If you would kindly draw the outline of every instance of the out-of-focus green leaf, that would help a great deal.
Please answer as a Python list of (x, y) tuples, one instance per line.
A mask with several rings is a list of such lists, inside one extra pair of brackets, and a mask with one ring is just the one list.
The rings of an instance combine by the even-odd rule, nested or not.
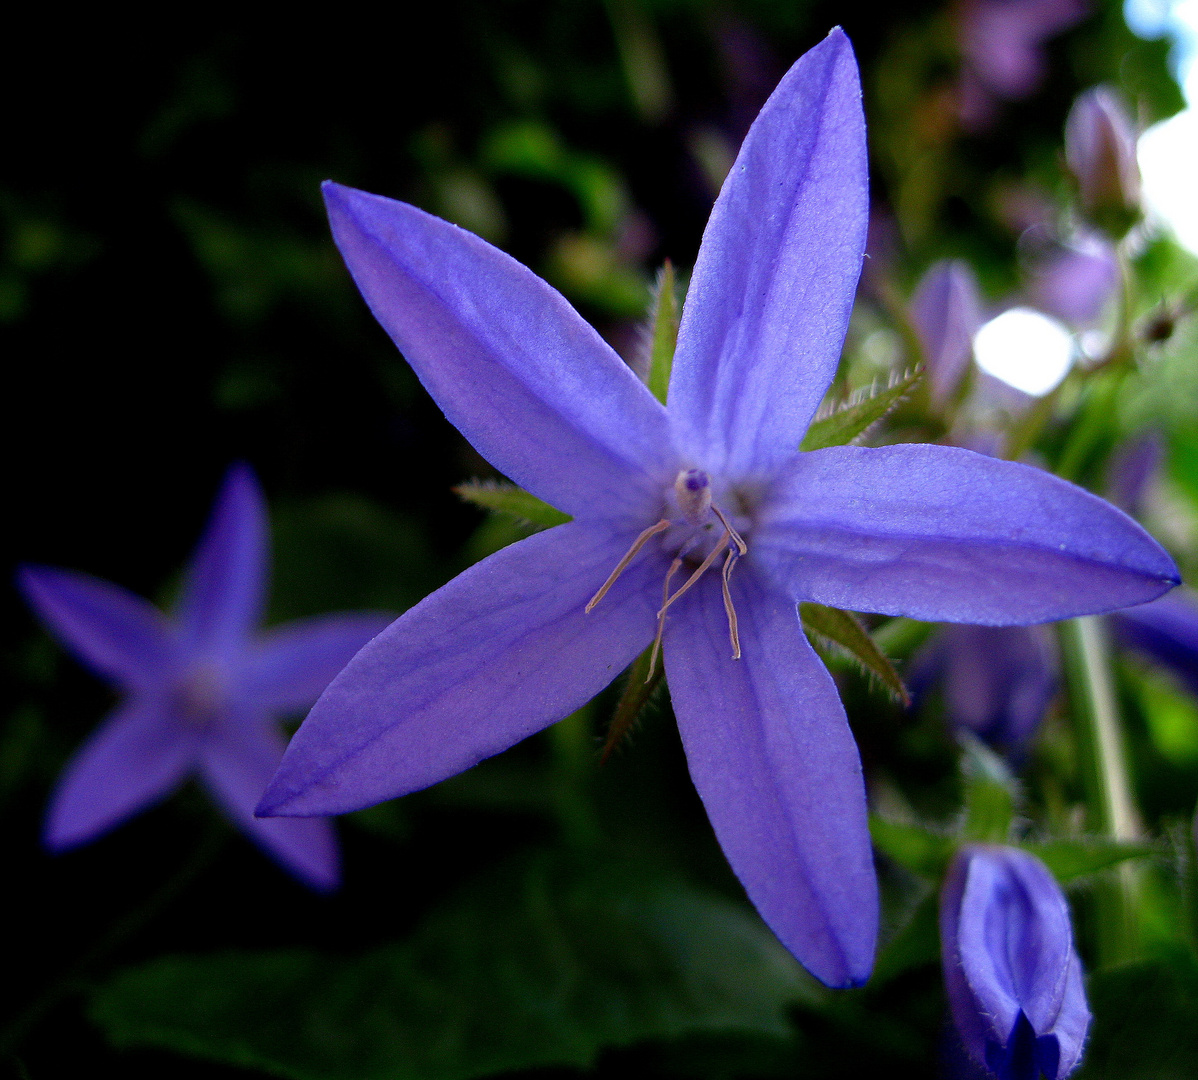
[(808, 631), (837, 646), (858, 663), (864, 671), (876, 677), (894, 699), (905, 705), (909, 704), (908, 692), (892, 663), (878, 647), (866, 629), (852, 613), (811, 602), (804, 602), (799, 605), (801, 620)]
[(808, 978), (767, 929), (744, 907), (630, 866), (537, 858), (495, 874), (428, 919), (408, 942), (347, 959), (301, 950), (167, 957), (124, 972), (93, 994), (91, 1016), (117, 1046), (152, 1046), (300, 1080), (458, 1080), (510, 1070), (554, 1066), (590, 1067), (602, 1049), (705, 1032), (789, 1037), (786, 1008), (812, 994)]
[(878, 850), (909, 871), (934, 882), (940, 881), (959, 843), (956, 838), (927, 826), (891, 821), (871, 814), (870, 823), (871, 838)]
[(483, 480), (464, 483), (453, 489), (461, 498), (485, 509), (512, 517), (536, 530), (545, 529), (571, 521), (571, 517), (553, 507), (516, 485), (500, 481)]
[(1191, 1080), (1198, 1072), (1198, 974), (1183, 955), (1173, 965), (1163, 960), (1146, 961), (1094, 973), (1088, 980), (1088, 999), (1094, 1017), (1083, 1063), (1074, 1080)]
[(1150, 845), (1116, 841), (1101, 837), (1085, 837), (1022, 843), (1018, 845), (1043, 861), (1060, 883), (1066, 884), (1117, 865), (1129, 859), (1142, 858), (1158, 854), (1158, 850)]
[(879, 421), (909, 394), (923, 374), (923, 368), (917, 368), (880, 390), (869, 388), (832, 413), (811, 423), (801, 443), (802, 451), (811, 451), (831, 446), (848, 444), (865, 433), (871, 426)]
[(906, 921), (879, 953), (870, 985), (876, 987), (912, 968), (933, 963), (939, 958), (940, 952), (938, 889), (931, 889), (924, 898), (915, 905)]
[(658, 274), (653, 291), (653, 300), (650, 317), (650, 349), (647, 382), (649, 389), (662, 404), (666, 403), (669, 383), (677, 338), (679, 314), (678, 307), (676, 277), (672, 263), (667, 259)]
[(963, 747), (961, 766), (965, 781), (963, 839), (974, 842), (1005, 844), (1009, 842), (1015, 811), (1017, 783), (1005, 759), (980, 740), (963, 733), (959, 735)]
[(344, 609), (359, 608), (404, 611), (446, 580), (433, 552), (425, 532), (416, 521), (367, 498), (351, 494), (337, 494), (307, 500), (282, 502), (271, 510), (274, 557), (271, 620), (283, 620)]

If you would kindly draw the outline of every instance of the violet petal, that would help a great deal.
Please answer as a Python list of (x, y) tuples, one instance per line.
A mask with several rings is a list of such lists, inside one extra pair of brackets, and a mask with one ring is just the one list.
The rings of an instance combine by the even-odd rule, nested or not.
[(289, 871), (318, 891), (332, 891), (339, 883), (339, 859), (334, 829), (330, 822), (318, 819), (258, 819), (253, 810), (283, 757), (286, 741), (252, 714), (229, 718), (205, 740), (199, 760), (201, 775), (216, 802), (246, 835)]
[(178, 659), (178, 644), (169, 624), (156, 607), (119, 586), (85, 574), (50, 567), (22, 566), (16, 580), (28, 603), (63, 645), (100, 673), (125, 687), (146, 690), (161, 684), (164, 672), (173, 667)]
[(649, 507), (676, 468), (664, 409), (628, 367), (559, 293), (515, 260), (470, 233), (408, 205), (331, 183), (323, 186), (334, 237), (364, 298), (445, 414), (485, 458), (521, 486), (575, 517), (617, 516)]
[(1126, 646), (1171, 669), (1182, 679), (1192, 693), (1198, 696), (1198, 601), (1191, 590), (1183, 589), (1150, 603), (1124, 609), (1111, 615), (1111, 624), (1117, 639)]
[(678, 447), (695, 464), (732, 476), (766, 473), (795, 454), (806, 428), (836, 371), (863, 258), (868, 218), (866, 143), (859, 82), (851, 45), (839, 28), (792, 65), (751, 128), (709, 219), (686, 299), (669, 393), (670, 414)]
[(793, 597), (853, 610), (905, 615), (919, 619), (994, 625), (1034, 623), (1115, 609), (1155, 598), (1179, 582), (1178, 571), (1170, 556), (1136, 522), (1094, 495), (1034, 467), (998, 460), (955, 447), (908, 444), (879, 448), (835, 447), (804, 454), (774, 487), (748, 553)]
[(866, 819), (866, 806), (859, 756), (833, 681), (804, 636), (794, 603), (770, 592), (748, 567), (737, 570), (731, 582), (744, 658), (733, 661), (719, 580), (703, 579), (670, 614), (665, 639), (665, 658), (672, 698), (692, 776), (725, 853), (755, 906), (778, 937), (813, 974), (832, 987), (863, 983), (872, 968), (878, 918), (877, 891)]
[(329, 686), (295, 736), (258, 812), (309, 815), (346, 812), (426, 787), (499, 752), (577, 709), (619, 674), (653, 638), (666, 559), (657, 551), (644, 550), (588, 615), (583, 609), (635, 538), (576, 522), (534, 535), (483, 560), (414, 607), (371, 642)]
[(240, 695), (245, 702), (258, 709), (277, 712), (308, 708), (359, 650), (394, 620), (390, 615), (362, 613), (331, 615), (306, 619), (274, 627), (260, 636), (241, 660), (239, 673)]
[(171, 717), (160, 701), (136, 695), (117, 707), (76, 753), (61, 775), (48, 807), (44, 836), (46, 847), (57, 851), (87, 842), (165, 796), (183, 780), (196, 758), (200, 733), (182, 727)]
[(187, 572), (178, 610), (185, 638), (193, 648), (227, 654), (236, 654), (259, 621), (264, 600), (268, 561), (268, 526), (264, 498), (252, 471), (244, 464), (231, 467), (217, 496), (206, 531), (199, 542)]
[(911, 316), (924, 351), (934, 400), (941, 404), (953, 394), (965, 373), (973, 352), (973, 337), (982, 322), (982, 303), (976, 279), (968, 264), (959, 260), (943, 260), (930, 267), (917, 288), (911, 302)]

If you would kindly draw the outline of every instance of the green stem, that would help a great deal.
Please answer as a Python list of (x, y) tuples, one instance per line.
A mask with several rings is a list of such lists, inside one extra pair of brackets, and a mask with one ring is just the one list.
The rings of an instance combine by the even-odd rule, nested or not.
[[(1133, 796), (1104, 626), (1098, 617), (1091, 616), (1060, 623), (1061, 637), (1073, 711), (1078, 720), (1077, 732), (1085, 751), (1087, 797), (1090, 827), (1116, 840), (1133, 841), (1142, 837), (1143, 827)], [(1136, 952), (1135, 905), (1137, 891), (1136, 871), (1127, 864), (1120, 868), (1118, 879), (1095, 891), (1095, 899), (1099, 962), (1103, 967), (1132, 958)]]

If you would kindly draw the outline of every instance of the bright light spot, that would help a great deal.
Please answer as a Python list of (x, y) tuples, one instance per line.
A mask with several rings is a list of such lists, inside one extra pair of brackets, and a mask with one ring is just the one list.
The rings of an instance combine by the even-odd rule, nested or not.
[(1143, 198), (1149, 212), (1172, 229), (1180, 243), (1193, 252), (1198, 253), (1198, 110), (1190, 108), (1148, 129), (1140, 138), (1137, 151), (1143, 182)]
[(1029, 395), (1042, 396), (1057, 386), (1067, 373), (1073, 361), (1074, 349), (1073, 339), (1064, 325), (1046, 315), (1028, 308), (1012, 308), (981, 326), (974, 338), (974, 350), (978, 365), (985, 371)]

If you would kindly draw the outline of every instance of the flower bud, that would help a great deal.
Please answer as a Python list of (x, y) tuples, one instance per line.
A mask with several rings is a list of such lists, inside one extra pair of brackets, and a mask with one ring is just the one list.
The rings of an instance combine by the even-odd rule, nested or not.
[(1136, 140), (1132, 123), (1117, 95), (1109, 87), (1096, 86), (1082, 94), (1075, 102), (1066, 123), (1066, 160), (1077, 184), (1082, 207), (1092, 218), (1115, 235), (1122, 235), (1134, 222), (1138, 214), (1141, 184), (1136, 154)]
[(972, 339), (982, 321), (982, 308), (976, 279), (968, 264), (958, 260), (936, 262), (926, 273), (916, 290), (911, 303), (911, 317), (925, 354), (934, 403), (943, 404), (958, 387), (972, 355)]
[(945, 714), (952, 729), (971, 733), (999, 751), (1018, 754), (1035, 733), (1057, 689), (1059, 665), (1051, 635), (1042, 625), (999, 627), (947, 623), (914, 659), (908, 682), (917, 696), (934, 682), (942, 684)]
[(972, 845), (962, 848), (951, 865), (941, 896), (940, 922), (944, 976), (953, 1020), (969, 1057), (1000, 1080), (1034, 1080), (1042, 1074), (1051, 1080), (1067, 1076), (1079, 1064), (1090, 1019), (1066, 901), (1053, 876), (1039, 860), (1020, 849), (994, 845)]

